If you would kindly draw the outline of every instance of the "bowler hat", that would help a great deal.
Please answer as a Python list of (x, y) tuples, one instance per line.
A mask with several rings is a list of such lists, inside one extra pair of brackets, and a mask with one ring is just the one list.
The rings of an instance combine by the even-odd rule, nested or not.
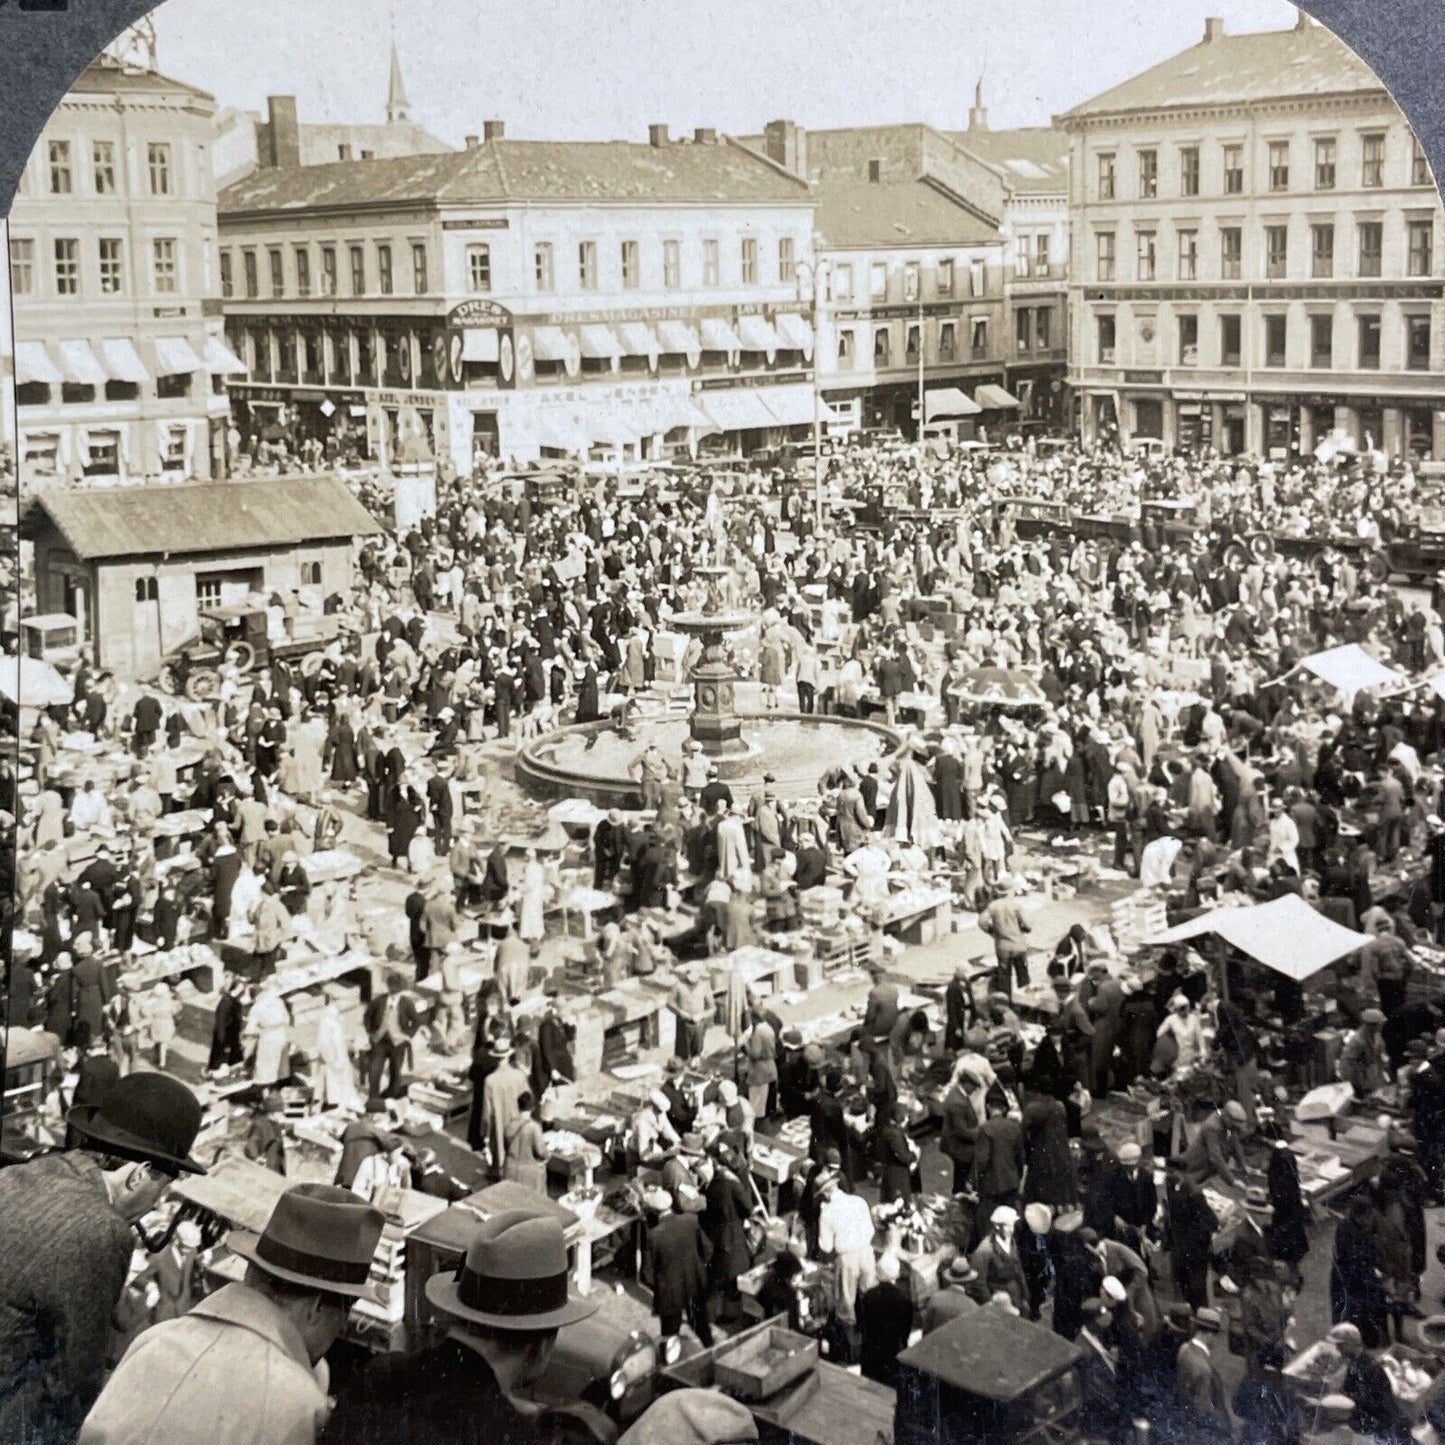
[(455, 1271), (433, 1276), (424, 1286), (427, 1300), (441, 1312), (489, 1328), (517, 1332), (551, 1330), (583, 1320), (595, 1312), (598, 1304), (569, 1295), (567, 1250), (560, 1222), (526, 1210), (507, 1210), (483, 1222), (472, 1239), (461, 1264)]
[(324, 1184), (299, 1184), (286, 1191), (277, 1201), (261, 1235), (245, 1231), (230, 1231), (225, 1242), (230, 1250), (276, 1278), (334, 1294), (377, 1301), (377, 1292), (368, 1282), (373, 1258), (385, 1221), (384, 1215), (350, 1190)]
[(130, 1160), (153, 1164), (165, 1170), (198, 1174), (206, 1173), (205, 1167), (189, 1157), (202, 1122), (203, 1109), (191, 1090), (177, 1080), (160, 1072), (130, 1074), (110, 1086), (100, 1103), (72, 1108), (67, 1115), (67, 1124), (99, 1151)]

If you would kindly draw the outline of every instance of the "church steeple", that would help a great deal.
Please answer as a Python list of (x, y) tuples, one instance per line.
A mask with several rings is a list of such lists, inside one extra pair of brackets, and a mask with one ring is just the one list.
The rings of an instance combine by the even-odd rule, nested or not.
[(391, 45), (389, 82), (386, 108), (386, 123), (391, 124), (405, 123), (410, 121), (410, 108), (405, 89), (397, 47), (394, 38)]
[(969, 112), (968, 127), (970, 131), (985, 131), (989, 130), (988, 114), (984, 99), (984, 78), (981, 73), (976, 84), (974, 103)]

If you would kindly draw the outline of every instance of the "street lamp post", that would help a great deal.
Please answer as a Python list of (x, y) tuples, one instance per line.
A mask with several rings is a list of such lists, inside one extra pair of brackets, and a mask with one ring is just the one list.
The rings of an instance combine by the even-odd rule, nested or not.
[(821, 442), (822, 426), (822, 400), (819, 370), (821, 358), (820, 322), (831, 265), (826, 259), (820, 258), (812, 262), (801, 260), (796, 264), (795, 273), (798, 282), (799, 300), (803, 299), (805, 285), (809, 288), (811, 295), (810, 321), (813, 335), (813, 447), (815, 526), (821, 533), (823, 522), (823, 466)]

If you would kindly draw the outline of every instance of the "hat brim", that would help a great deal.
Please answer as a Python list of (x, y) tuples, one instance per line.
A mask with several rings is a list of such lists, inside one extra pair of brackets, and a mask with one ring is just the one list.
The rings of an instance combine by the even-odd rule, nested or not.
[(462, 1303), (459, 1298), (459, 1283), (454, 1272), (434, 1276), (427, 1280), (424, 1287), (427, 1300), (437, 1309), (453, 1317), (495, 1329), (521, 1333), (561, 1328), (591, 1317), (599, 1307), (598, 1303), (569, 1293), (566, 1304), (552, 1311), (526, 1315), (507, 1314), (503, 1315), (475, 1309)]
[(205, 1175), (208, 1171), (206, 1166), (192, 1158), (180, 1158), (145, 1146), (144, 1142), (127, 1135), (111, 1131), (98, 1119), (99, 1105), (73, 1107), (66, 1115), (67, 1126), (82, 1135), (91, 1144), (100, 1147), (104, 1152), (137, 1162), (154, 1164), (188, 1174)]
[(251, 1231), (233, 1230), (226, 1234), (223, 1241), (230, 1252), (244, 1259), (271, 1276), (293, 1284), (312, 1287), (328, 1293), (377, 1304), (381, 1303), (380, 1291), (369, 1282), (353, 1285), (339, 1283), (278, 1266), (258, 1256), (256, 1249), (260, 1237)]

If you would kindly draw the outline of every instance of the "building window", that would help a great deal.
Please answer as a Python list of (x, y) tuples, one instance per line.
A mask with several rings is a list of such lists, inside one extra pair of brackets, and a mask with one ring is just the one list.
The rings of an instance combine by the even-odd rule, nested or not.
[(1335, 228), (1332, 223), (1320, 223), (1311, 226), (1311, 275), (1317, 279), (1327, 279), (1334, 276), (1334, 250)]
[(703, 270), (703, 286), (708, 287), (717, 287), (720, 283), (720, 248), (717, 238), (704, 238), (702, 242)]
[(758, 263), (758, 243), (755, 237), (745, 237), (741, 239), (740, 252), (741, 283), (745, 285), (757, 285), (759, 280)]
[(168, 143), (152, 142), (147, 145), (147, 159), (150, 194), (154, 196), (163, 196), (171, 194), (171, 148)]
[(390, 295), (394, 293), (393, 257), (391, 244), (381, 243), (377, 245), (378, 281), (380, 295)]
[(1179, 364), (1183, 366), (1193, 366), (1198, 364), (1198, 317), (1194, 314), (1184, 314), (1177, 317), (1179, 345)]
[(1241, 341), (1242, 333), (1241, 316), (1234, 314), (1220, 315), (1220, 360), (1222, 366), (1235, 367), (1240, 365), (1242, 357), (1242, 348)]
[(1198, 231), (1192, 228), (1181, 230), (1177, 233), (1178, 253), (1178, 279), (1183, 280), (1197, 280), (1198, 244)]
[(874, 369), (885, 369), (889, 367), (891, 350), (890, 333), (886, 326), (878, 326), (874, 332)]
[(413, 294), (418, 295), (426, 295), (429, 290), (427, 251), (424, 243), (413, 243), (411, 249), (413, 269)]
[(1335, 190), (1336, 184), (1337, 156), (1337, 144), (1334, 137), (1316, 138), (1314, 145), (1314, 181), (1315, 189), (1321, 191)]
[(1035, 342), (1037, 351), (1046, 351), (1050, 349), (1051, 343), (1051, 308), (1041, 307), (1035, 311)]
[(621, 244), (620, 251), (622, 283), (624, 289), (638, 289), (641, 283), (640, 268), (640, 248), (637, 240), (624, 240)]
[(53, 140), (48, 145), (49, 177), (50, 193), (55, 194), (71, 194), (73, 187), (71, 156), (71, 145), (69, 141)]
[(108, 141), (95, 141), (92, 146), (93, 186), (96, 195), (110, 195), (116, 192), (115, 169), (115, 145)]
[(74, 296), (79, 294), (79, 241), (74, 239), (57, 239), (54, 243), (55, 281), (56, 294), (60, 296)]
[(1385, 145), (1385, 135), (1378, 133), (1362, 136), (1362, 166), (1361, 183), (1364, 188), (1381, 188), (1384, 183)]
[(234, 284), (232, 254), (229, 250), (222, 250), (219, 257), (220, 281), (221, 294), (223, 299), (228, 299), (232, 297), (234, 292)]
[(1047, 276), (1050, 267), (1051, 249), (1051, 238), (1049, 232), (1041, 232), (1034, 237), (1034, 257), (1036, 274), (1040, 276)]
[(322, 246), (321, 251), (321, 260), (322, 296), (333, 297), (338, 295), (338, 260), (335, 246)]
[(1418, 139), (1412, 137), (1411, 185), (1416, 186), (1428, 186), (1432, 184), (1432, 180), (1429, 163), (1423, 147)]
[(554, 256), (552, 243), (544, 242), (536, 245), (534, 249), (534, 278), (537, 291), (545, 293), (553, 292), (555, 285)]
[(1287, 271), (1288, 231), (1286, 225), (1273, 225), (1265, 227), (1266, 249), (1266, 279), (1284, 279)]
[(311, 293), (311, 273), (309, 248), (302, 246), (297, 246), (294, 253), (296, 272), (297, 297), (309, 297)]
[(100, 290), (102, 295), (120, 295), (123, 290), (123, 270), (122, 241), (118, 238), (101, 238), (98, 242), (98, 253)]
[(283, 251), (279, 248), (275, 248), (268, 251), (268, 263), (271, 297), (280, 298), (284, 296), (285, 292)]
[(9, 247), (12, 291), (17, 295), (34, 295), (35, 284), (34, 277), (34, 261), (35, 245), (33, 240), (12, 238)]
[(1311, 367), (1317, 369), (1330, 369), (1333, 364), (1333, 316), (1328, 314), (1318, 314), (1310, 316), (1311, 349)]
[(952, 321), (940, 322), (938, 348), (938, 359), (942, 362), (951, 362), (956, 359), (957, 343), (956, 323)]
[(905, 334), (905, 358), (908, 365), (917, 365), (921, 358), (921, 336), (920, 327), (915, 323), (907, 326)]
[(1433, 221), (1411, 221), (1407, 227), (1408, 241), (1408, 275), (1416, 277), (1429, 277), (1433, 272)]
[(136, 578), (134, 586), (136, 604), (141, 604), (158, 601), (158, 580), (155, 576)]
[(91, 430), (88, 434), (85, 452), (87, 457), (82, 469), (86, 476), (118, 476), (120, 471), (119, 454), (119, 433), (112, 431), (102, 431)]
[(985, 297), (987, 290), (987, 276), (985, 262), (981, 259), (974, 259), (969, 262), (970, 270), (970, 297), (975, 299)]
[(873, 262), (870, 267), (870, 299), (875, 301), (886, 300), (888, 291), (888, 276), (886, 263), (880, 262)]
[(937, 264), (936, 275), (936, 282), (937, 294), (941, 297), (951, 297), (954, 293), (954, 262), (952, 258), (941, 258)]
[(1231, 144), (1223, 147), (1224, 193), (1233, 195), (1242, 194), (1244, 189), (1244, 147), (1239, 144)]
[(1142, 150), (1138, 152), (1139, 174), (1139, 185), (1138, 194), (1141, 199), (1151, 199), (1158, 196), (1158, 151), (1152, 148)]
[(841, 369), (849, 369), (853, 366), (855, 338), (853, 330), (844, 328), (838, 331), (838, 364)]
[(1381, 363), (1381, 317), (1377, 314), (1358, 316), (1358, 367), (1362, 370), (1379, 370)]
[(366, 288), (365, 253), (364, 245), (354, 244), (349, 247), (349, 259), (352, 296), (361, 296), (365, 294)]
[(1098, 192), (1100, 200), (1114, 200), (1116, 195), (1116, 157), (1114, 153), (1101, 153), (1098, 157)]
[(1198, 146), (1191, 146), (1180, 149), (1180, 195), (1188, 197), (1198, 196), (1200, 192), (1200, 151)]
[(1269, 144), (1268, 154), (1269, 188), (1273, 193), (1289, 190), (1290, 174), (1290, 149), (1288, 141), (1276, 141)]
[(1020, 236), (1017, 243), (1015, 258), (1015, 273), (1018, 278), (1028, 278), (1032, 272), (1032, 255), (1029, 238), (1025, 236)]
[(300, 581), (302, 586), (320, 586), (322, 582), (322, 563), (318, 560), (310, 560), (301, 562), (300, 569)]
[(921, 275), (919, 263), (915, 261), (905, 263), (903, 275), (904, 287), (904, 302), (909, 303), (917, 302), (920, 298), (920, 283)]
[(1430, 371), (1431, 353), (1431, 319), (1429, 315), (1411, 315), (1406, 318), (1407, 326), (1407, 368), (1412, 371)]
[(1097, 271), (1097, 279), (1102, 282), (1116, 280), (1116, 236), (1113, 231), (1096, 233)]
[(492, 281), (490, 246), (485, 243), (469, 245), (467, 249), (467, 269), (469, 290), (473, 293), (487, 293), (491, 291)]
[(1027, 353), (1031, 347), (1032, 339), (1031, 312), (1029, 308), (1021, 307), (1016, 311), (1016, 349), (1021, 353)]
[(257, 254), (255, 250), (248, 249), (243, 252), (243, 267), (245, 283), (245, 293), (247, 298), (254, 299), (259, 296), (259, 286)]
[(974, 317), (971, 322), (971, 355), (973, 360), (983, 360), (988, 357), (989, 347), (988, 320), (984, 317)]
[(580, 289), (594, 291), (597, 287), (597, 249), (595, 241), (583, 241), (578, 244), (578, 277)]
[(1221, 278), (1225, 280), (1239, 280), (1242, 274), (1242, 228), (1235, 226), (1221, 228)]
[(1136, 278), (1140, 281), (1152, 281), (1156, 279), (1157, 269), (1157, 238), (1153, 231), (1136, 233), (1136, 251), (1137, 259)]
[(196, 576), (196, 596), (198, 609), (216, 608), (222, 606), (222, 580), (218, 577)]
[(794, 237), (784, 236), (778, 240), (778, 282), (782, 285), (792, 284), (795, 279), (796, 258)]
[(1116, 358), (1116, 318), (1112, 315), (1099, 315), (1097, 319), (1097, 340), (1098, 360), (1101, 365), (1112, 365)]
[(853, 293), (853, 267), (847, 263), (834, 266), (829, 281), (829, 300), (851, 300)]
[(1382, 273), (1383, 223), (1376, 221), (1358, 223), (1358, 273), (1361, 278), (1379, 278)]
[(1287, 317), (1282, 314), (1272, 314), (1264, 316), (1265, 366), (1280, 369), (1286, 365), (1287, 353)]

